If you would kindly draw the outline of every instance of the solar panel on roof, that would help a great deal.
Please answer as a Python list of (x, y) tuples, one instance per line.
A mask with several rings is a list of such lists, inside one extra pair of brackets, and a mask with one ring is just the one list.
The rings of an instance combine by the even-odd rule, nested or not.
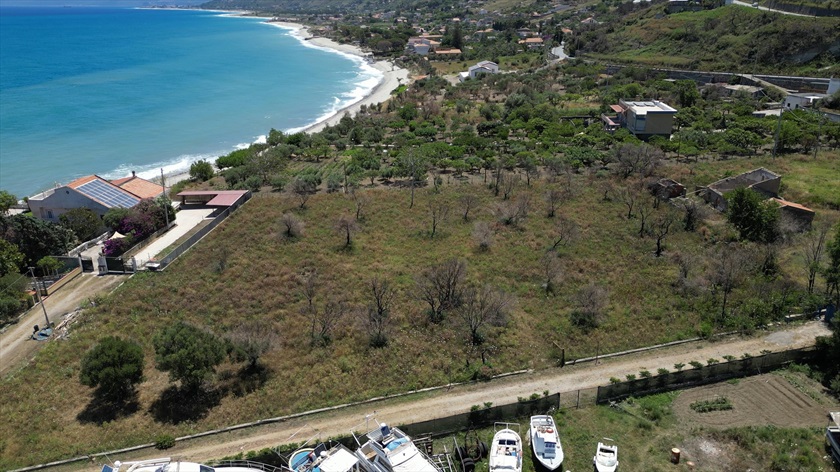
[(115, 207), (130, 208), (139, 203), (139, 199), (129, 195), (99, 180), (93, 180), (78, 187), (77, 190), (84, 194), (101, 202), (111, 208)]

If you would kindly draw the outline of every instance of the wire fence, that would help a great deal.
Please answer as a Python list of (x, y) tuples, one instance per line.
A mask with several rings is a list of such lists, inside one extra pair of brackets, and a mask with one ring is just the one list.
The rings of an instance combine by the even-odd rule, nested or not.
[(217, 226), (220, 224), (237, 209), (252, 197), (252, 193), (249, 192), (244, 195), (232, 205), (224, 210), (211, 222), (206, 226), (202, 228), (177, 247), (170, 253), (159, 261), (157, 270), (164, 270), (168, 265), (182, 254), (188, 250)]
[(643, 378), (614, 383), (597, 388), (597, 403), (601, 404), (621, 400), (631, 396), (641, 396), (715, 383), (724, 381), (729, 379), (761, 374), (794, 362), (804, 362), (814, 359), (817, 355), (816, 348), (803, 348), (765, 354), (722, 362), (713, 363), (698, 367), (691, 366), (686, 370), (681, 370)]

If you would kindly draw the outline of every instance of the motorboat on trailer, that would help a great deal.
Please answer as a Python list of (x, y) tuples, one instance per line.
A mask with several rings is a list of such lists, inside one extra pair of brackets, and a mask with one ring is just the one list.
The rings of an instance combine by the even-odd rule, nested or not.
[(840, 465), (840, 411), (835, 412), (828, 412), (831, 419), (826, 429), (826, 444), (829, 449), (834, 460)]
[(280, 468), (265, 464), (248, 461), (228, 461), (222, 462), (218, 465), (211, 466), (198, 463), (175, 460), (168, 458), (159, 458), (147, 460), (126, 462), (116, 461), (113, 466), (106, 465), (102, 467), (102, 472), (281, 472)]
[(531, 447), (535, 457), (539, 463), (549, 471), (553, 471), (562, 466), (564, 456), (558, 429), (552, 416), (548, 415), (535, 415), (530, 418), (530, 436)]
[(365, 434), (368, 440), (355, 451), (356, 455), (371, 472), (442, 472), (431, 459), (414, 444), (409, 436), (398, 428), (382, 423), (379, 427)]
[(302, 448), (295, 451), (289, 458), (289, 468), (294, 472), (371, 472), (367, 464), (362, 461), (352, 452), (341, 444), (337, 444), (329, 448), (323, 443), (313, 448)]
[(597, 472), (615, 472), (619, 465), (618, 458), (618, 446), (614, 444), (613, 440), (609, 438), (602, 438), (606, 441), (610, 441), (607, 443), (603, 442), (599, 442), (596, 450), (596, 454), (593, 458), (593, 463)]
[[(489, 452), (489, 472), (521, 472), (523, 463), (523, 454), (522, 441), (518, 432), (510, 428), (515, 425), (519, 430), (519, 425), (514, 423), (495, 423), (494, 428), (495, 432)], [(501, 425), (502, 429), (498, 429)]]

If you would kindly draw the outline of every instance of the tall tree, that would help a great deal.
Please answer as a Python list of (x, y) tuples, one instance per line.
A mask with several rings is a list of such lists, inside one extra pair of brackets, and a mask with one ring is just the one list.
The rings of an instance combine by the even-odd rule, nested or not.
[(813, 293), (817, 275), (822, 271), (822, 265), (828, 233), (830, 229), (830, 225), (823, 223), (806, 234), (805, 237), (802, 258), (807, 271), (808, 279), (808, 285), (807, 290), (809, 295)]
[(135, 385), (143, 379), (144, 354), (141, 347), (136, 343), (116, 337), (105, 337), (90, 351), (82, 359), (80, 371), (80, 381), (83, 385), (99, 388), (99, 393), (106, 398), (117, 401), (125, 400), (131, 397), (135, 391)]
[(8, 217), (0, 217), (0, 235), (9, 242), (17, 246), (20, 252), (24, 254), (23, 267), (34, 266), (37, 261), (46, 256), (63, 254), (72, 249), (76, 242), (76, 238), (73, 232), (64, 226), (44, 221), (25, 214), (19, 214)]
[(183, 322), (179, 321), (159, 331), (154, 337), (153, 342), (156, 354), (156, 367), (162, 371), (168, 371), (171, 381), (180, 381), (185, 388), (193, 391), (198, 390), (203, 382), (214, 375), (216, 366), (220, 364), (225, 357), (225, 347), (223, 342), (216, 336), (199, 328)]
[(62, 225), (71, 230), (79, 241), (88, 241), (95, 238), (104, 232), (104, 224), (101, 218), (91, 210), (87, 208), (74, 208), (60, 215), (59, 219)]
[(0, 190), (0, 216), (6, 215), (11, 207), (17, 204), (17, 197), (5, 190)]
[(411, 200), (409, 208), (413, 208), (414, 201), (415, 189), (421, 182), (425, 180), (428, 169), (430, 164), (428, 159), (418, 148), (411, 148), (400, 156), (397, 162), (397, 166), (401, 174), (409, 179), (409, 183), (411, 191)]
[(739, 232), (741, 238), (750, 241), (764, 243), (771, 243), (775, 241), (778, 235), (779, 211), (778, 205), (771, 201), (764, 202), (762, 197), (756, 192), (747, 188), (738, 188), (727, 195), (728, 208), (727, 213), (727, 219)]

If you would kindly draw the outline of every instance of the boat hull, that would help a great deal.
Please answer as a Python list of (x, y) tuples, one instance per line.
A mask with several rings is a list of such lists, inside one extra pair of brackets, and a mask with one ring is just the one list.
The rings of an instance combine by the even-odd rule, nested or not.
[(529, 427), (529, 436), (532, 453), (536, 461), (545, 469), (549, 471), (554, 471), (561, 467), (564, 459), (563, 451), (558, 430), (552, 416), (546, 415), (537, 415), (531, 417)]

